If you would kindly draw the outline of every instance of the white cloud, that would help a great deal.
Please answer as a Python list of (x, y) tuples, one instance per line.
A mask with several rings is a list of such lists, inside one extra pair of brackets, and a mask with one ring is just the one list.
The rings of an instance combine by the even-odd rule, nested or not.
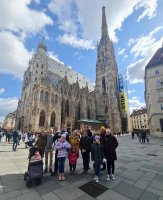
[[(132, 1), (124, 0), (122, 4), (120, 0), (92, 0), (86, 1), (88, 0), (80, 0), (76, 1), (70, 0), (51, 0), (48, 6), (51, 11), (58, 17), (58, 22), (62, 31), (66, 34), (74, 35), (87, 40), (93, 39), (93, 41), (97, 41), (100, 37), (101, 17), (101, 8), (104, 4), (106, 7), (106, 15), (108, 23), (108, 29), (111, 39), (117, 43), (118, 39), (114, 31), (121, 28), (124, 21), (128, 16), (132, 14), (135, 9), (141, 9), (141, 13), (138, 19), (139, 21), (145, 17), (147, 17), (150, 19), (155, 16), (155, 12), (157, 7), (157, 0), (152, 0), (152, 5), (150, 0), (136, 0)], [(76, 5), (77, 11), (74, 8)], [(116, 15), (115, 13), (116, 10)]]
[(13, 33), (7, 32), (0, 32), (0, 73), (11, 74), (18, 78), (22, 78), (24, 71), (28, 66), (28, 62), (30, 58), (31, 60), (32, 54), (32, 52), (29, 52), (25, 47), (21, 40), (18, 40), (20, 39), (12, 34)]
[(156, 37), (155, 39), (154, 34), (158, 32), (162, 27), (157, 27), (147, 35), (145, 36), (141, 36), (140, 38), (136, 39), (136, 41), (130, 52), (137, 60), (129, 65), (127, 68), (127, 76), (130, 83), (143, 83), (144, 81), (144, 71), (145, 67), (153, 56), (157, 50), (157, 49), (161, 47), (161, 44), (163, 40), (163, 37), (156, 41)]
[(128, 57), (128, 55), (126, 54), (123, 59), (129, 58)]
[(8, 1), (4, 0), (1, 0), (0, 3), (1, 12), (0, 13), (0, 26), (1, 30), (6, 31), (13, 31), (19, 33), (17, 34), (21, 34), (21, 32), (30, 33), (34, 34), (39, 32), (44, 29), (45, 26), (48, 25), (52, 25), (53, 23), (52, 19), (48, 16), (42, 11), (39, 11), (29, 8), (29, 6), (31, 2), (31, 0), (12, 0)]
[(11, 97), (13, 98), (0, 98), (0, 121), (2, 122), (7, 114), (8, 114), (16, 110), (18, 102), (18, 99), (15, 97)]
[(41, 0), (35, 0), (33, 1), (37, 4), (41, 4), (40, 3)]
[(4, 88), (0, 88), (0, 94), (2, 94), (6, 91), (5, 90)]
[(64, 64), (64, 62), (60, 61), (58, 57), (60, 57), (58, 55), (53, 52), (49, 51), (48, 52), (49, 57), (50, 57), (55, 60), (62, 64)]
[(129, 100), (129, 109), (131, 114), (133, 110), (136, 109), (140, 109), (140, 108), (145, 106), (145, 103), (140, 101), (139, 98), (140, 97), (134, 97), (130, 99)]
[(91, 49), (95, 49), (95, 45), (94, 47), (93, 42), (92, 40), (88, 40), (80, 39), (76, 37), (73, 35), (64, 34), (63, 36), (59, 36), (59, 39), (58, 39), (61, 43), (69, 45), (76, 48), (87, 49), (85, 50)]
[(128, 94), (134, 93), (137, 92), (133, 89), (129, 90), (128, 89)]
[(143, 0), (141, 1), (140, 1), (137, 7), (137, 9), (144, 7), (144, 9), (143, 13), (139, 16), (137, 22), (138, 20), (138, 22), (146, 16), (150, 19), (156, 15), (155, 12), (157, 8), (157, 1), (155, 0), (149, 0), (151, 1), (147, 0)]
[(130, 38), (128, 42), (128, 45), (129, 47), (136, 42), (136, 40), (132, 38)]
[(123, 55), (125, 53), (125, 49), (121, 49), (118, 53), (118, 55)]

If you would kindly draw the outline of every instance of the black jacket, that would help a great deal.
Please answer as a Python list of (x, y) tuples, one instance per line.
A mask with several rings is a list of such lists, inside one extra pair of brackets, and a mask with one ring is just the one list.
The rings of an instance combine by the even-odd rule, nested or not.
[(88, 136), (84, 137), (82, 136), (80, 140), (79, 147), (82, 151), (82, 149), (86, 150), (86, 152), (90, 152), (91, 150), (91, 141), (89, 137)]

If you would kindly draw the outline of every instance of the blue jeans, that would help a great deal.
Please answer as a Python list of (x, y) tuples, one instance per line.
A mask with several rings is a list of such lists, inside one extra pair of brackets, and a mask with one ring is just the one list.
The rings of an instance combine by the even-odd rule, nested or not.
[(13, 151), (16, 151), (17, 145), (17, 141), (13, 141)]
[(66, 157), (61, 157), (59, 158), (58, 159), (59, 169), (59, 173), (64, 173), (64, 169)]
[(100, 164), (95, 164), (95, 175), (98, 176), (99, 176), (100, 172)]

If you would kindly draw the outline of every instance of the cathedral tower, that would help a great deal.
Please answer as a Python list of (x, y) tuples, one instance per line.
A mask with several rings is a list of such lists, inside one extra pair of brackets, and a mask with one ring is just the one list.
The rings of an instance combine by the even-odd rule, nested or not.
[(113, 44), (109, 37), (107, 23), (105, 12), (105, 8), (103, 5), (102, 10), (102, 21), (101, 34), (101, 38), (99, 43), (97, 46), (97, 52), (96, 73), (96, 86), (95, 90), (96, 94), (96, 109), (97, 119), (105, 121), (112, 130), (116, 132), (121, 131), (121, 126), (120, 111), (119, 107), (118, 88), (117, 80), (118, 76), (118, 71), (116, 62), (115, 57)]

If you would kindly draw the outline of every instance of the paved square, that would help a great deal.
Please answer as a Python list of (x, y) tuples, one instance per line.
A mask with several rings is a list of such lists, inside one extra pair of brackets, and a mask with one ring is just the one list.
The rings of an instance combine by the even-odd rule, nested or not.
[[(130, 136), (122, 136), (117, 138), (119, 143), (119, 146), (117, 150), (118, 161), (115, 162), (116, 167), (115, 174), (116, 180), (106, 181), (107, 171), (101, 171), (100, 184), (109, 189), (95, 199), (101, 200), (109, 199), (110, 200), (162, 200), (163, 198), (163, 139), (154, 138), (150, 138), (150, 144), (145, 144), (139, 143), (137, 139), (132, 140)], [(15, 152), (12, 151), (12, 144), (4, 143), (4, 137), (1, 144), (0, 142), (0, 200), (60, 200), (58, 199), (67, 200), (92, 200), (94, 198), (79, 189), (79, 187), (93, 180), (94, 174), (92, 163), (90, 165), (89, 175), (82, 175), (82, 161), (80, 156), (77, 166), (77, 175), (69, 175), (68, 170), (69, 172), (68, 159), (66, 162), (66, 181), (58, 182), (57, 177), (58, 176), (52, 177), (48, 174), (44, 175), (42, 183), (40, 186), (33, 186), (29, 189), (27, 188), (23, 179), (24, 173), (27, 169), (28, 161), (28, 149), (25, 149), (23, 142), (18, 146), (18, 150)], [(156, 156), (152, 156), (148, 154), (158, 155)]]

